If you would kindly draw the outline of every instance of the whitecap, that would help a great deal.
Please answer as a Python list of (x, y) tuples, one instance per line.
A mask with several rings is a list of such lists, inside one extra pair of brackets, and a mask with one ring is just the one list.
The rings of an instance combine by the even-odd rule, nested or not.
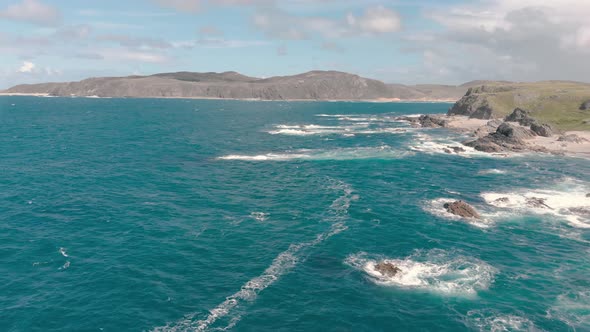
[(63, 247), (59, 249), (60, 254), (65, 257), (68, 257), (68, 255), (65, 248), (64, 249)]
[(490, 205), (506, 211), (512, 211), (513, 213), (526, 214), (551, 215), (567, 221), (572, 227), (581, 228), (590, 228), (590, 197), (586, 196), (589, 191), (586, 186), (571, 180), (566, 179), (558, 185), (544, 189), (519, 189), (512, 192), (490, 192), (482, 193), (481, 197)]
[(268, 213), (260, 212), (251, 212), (250, 217), (256, 220), (256, 221), (263, 222), (267, 220), (269, 216), (269, 214)]
[[(475, 258), (459, 255), (455, 253), (437, 249), (427, 251), (419, 250), (412, 255), (403, 259), (378, 258), (372, 258), (367, 254), (363, 252), (349, 256), (345, 261), (346, 264), (367, 274), (370, 280), (376, 284), (384, 286), (392, 286), (405, 289), (424, 290), (444, 295), (469, 297), (476, 296), (478, 291), (486, 290), (494, 280), (497, 270), (493, 267), (482, 261)], [(375, 269), (375, 265), (381, 261), (388, 262), (398, 267), (401, 271), (392, 277), (384, 275)]]
[(477, 173), (480, 175), (496, 175), (505, 174), (509, 173), (505, 170), (495, 169), (485, 169), (487, 170), (482, 170)]
[(525, 331), (533, 332), (534, 331), (542, 331), (541, 329), (537, 328), (533, 322), (528, 318), (512, 314), (503, 314), (490, 310), (473, 310), (468, 312), (466, 318), (468, 326), (474, 328), (479, 331), (494, 332)]
[(317, 161), (326, 160), (346, 160), (369, 159), (397, 159), (402, 158), (409, 153), (395, 150), (386, 145), (377, 147), (366, 147), (344, 148), (338, 148), (330, 150), (325, 150), (321, 149), (313, 150), (304, 149), (292, 151), (288, 151), (283, 153), (271, 153), (255, 155), (228, 155), (217, 158), (223, 160), (256, 161), (278, 161), (309, 160)]
[(572, 291), (559, 295), (554, 305), (547, 312), (547, 316), (550, 318), (554, 318), (562, 321), (574, 329), (578, 328), (586, 330), (586, 329), (590, 329), (590, 291), (585, 290), (583, 291)]

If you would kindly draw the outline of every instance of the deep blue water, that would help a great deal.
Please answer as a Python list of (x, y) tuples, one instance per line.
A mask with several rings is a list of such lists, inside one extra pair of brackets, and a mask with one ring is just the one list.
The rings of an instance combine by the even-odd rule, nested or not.
[[(0, 331), (198, 331), (202, 330), (275, 331), (590, 331), (590, 228), (590, 220), (575, 208), (590, 207), (590, 162), (584, 159), (542, 156), (492, 157), (471, 152), (459, 155), (443, 153), (440, 148), (465, 138), (448, 131), (414, 129), (392, 119), (399, 114), (444, 113), (449, 104), (405, 104), (108, 99), (1, 97), (0, 110)], [(445, 199), (463, 199), (473, 204), (485, 218), (480, 223), (450, 218), (441, 207)], [(386, 258), (402, 268), (401, 275), (389, 279), (375, 273), (371, 265)], [(544, 197), (553, 210), (528, 209), (522, 201), (530, 197)], [(511, 198), (507, 206), (492, 201), (498, 196)]]

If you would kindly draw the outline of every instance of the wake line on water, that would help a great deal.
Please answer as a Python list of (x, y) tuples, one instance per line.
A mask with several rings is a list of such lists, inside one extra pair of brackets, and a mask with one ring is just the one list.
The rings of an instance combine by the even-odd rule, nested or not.
[[(194, 313), (187, 316), (178, 322), (161, 327), (154, 328), (152, 332), (157, 332), (206, 331), (219, 320), (228, 316), (242, 304), (255, 301), (259, 293), (270, 286), (282, 276), (288, 273), (300, 262), (304, 259), (305, 250), (315, 246), (335, 235), (347, 229), (344, 219), (348, 212), (351, 202), (359, 197), (352, 194), (353, 190), (349, 185), (342, 182), (336, 182), (332, 189), (339, 189), (343, 191), (343, 195), (333, 201), (330, 207), (331, 214), (326, 221), (333, 222), (329, 230), (316, 236), (315, 240), (290, 245), (288, 249), (278, 255), (267, 269), (260, 275), (250, 280), (243, 285), (240, 290), (226, 298), (227, 299), (209, 311), (209, 315), (203, 320), (193, 321), (199, 313)], [(241, 318), (239, 314), (234, 316), (224, 328), (219, 329), (226, 330), (235, 326)]]

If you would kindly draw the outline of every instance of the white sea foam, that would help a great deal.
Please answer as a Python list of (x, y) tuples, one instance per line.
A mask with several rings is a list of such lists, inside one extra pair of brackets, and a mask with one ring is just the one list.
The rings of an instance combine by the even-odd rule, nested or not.
[(487, 175), (492, 174), (496, 175), (505, 174), (509, 173), (505, 170), (495, 169), (486, 169), (488, 170), (483, 170), (478, 172), (479, 175)]
[(438, 198), (433, 200), (425, 202), (422, 206), (425, 211), (440, 218), (456, 221), (466, 222), (474, 226), (481, 228), (488, 228), (494, 225), (494, 222), (491, 215), (487, 213), (480, 208), (479, 207), (475, 207), (478, 211), (482, 217), (482, 219), (469, 218), (464, 218), (451, 213), (446, 210), (443, 206), (447, 203), (451, 203), (457, 201), (457, 199), (445, 198)]
[(263, 222), (267, 220), (269, 216), (269, 214), (268, 213), (260, 212), (252, 212), (250, 215), (250, 217), (256, 220), (256, 221)]
[(490, 310), (472, 310), (467, 313), (467, 324), (471, 327), (483, 332), (493, 332), (526, 331), (530, 332), (537, 331), (543, 331), (536, 327), (532, 321), (525, 317), (509, 314), (503, 314)]
[(63, 265), (63, 266), (58, 269), (60, 270), (65, 270), (69, 268), (70, 266), (70, 261), (66, 261)]
[[(400, 287), (398, 288), (424, 290), (450, 296), (464, 296), (469, 297), (476, 296), (478, 291), (488, 289), (489, 285), (493, 282), (496, 269), (484, 262), (475, 258), (463, 256), (437, 249), (426, 251), (420, 250), (405, 259), (371, 258), (367, 253), (361, 253), (349, 256), (345, 261), (346, 264), (367, 274), (370, 280), (379, 285)], [(389, 262), (402, 270), (392, 277), (384, 275), (375, 269), (375, 265), (381, 261)]]
[(302, 125), (276, 125), (274, 129), (267, 132), (270, 134), (275, 135), (305, 136), (320, 135), (336, 135), (349, 136), (360, 135), (383, 134), (399, 134), (408, 132), (411, 128), (382, 127), (370, 128), (371, 122), (358, 122), (353, 125), (325, 126), (312, 124)]
[(480, 152), (471, 147), (466, 146), (458, 142), (445, 138), (437, 138), (421, 133), (416, 133), (414, 144), (410, 145), (411, 150), (428, 154), (439, 154), (456, 155), (469, 158), (472, 157), (488, 157), (507, 156), (504, 154), (495, 154)]
[(240, 290), (226, 298), (227, 299), (209, 311), (209, 315), (204, 319), (195, 321), (197, 313), (190, 314), (180, 321), (161, 327), (154, 328), (153, 332), (207, 331), (214, 324), (223, 318), (229, 317), (229, 323), (220, 330), (232, 329), (241, 319), (241, 314), (235, 312), (241, 305), (255, 301), (259, 293), (273, 284), (283, 275), (289, 272), (303, 259), (306, 250), (317, 245), (331, 237), (347, 229), (345, 219), (351, 202), (357, 198), (349, 185), (338, 181), (332, 181), (331, 186), (340, 190), (344, 193), (331, 204), (329, 216), (325, 219), (332, 222), (329, 230), (316, 236), (313, 240), (290, 245), (288, 249), (278, 255), (261, 275), (250, 280), (243, 285)]
[(63, 247), (59, 249), (60, 254), (65, 257), (68, 257), (68, 255), (65, 248), (64, 249)]
[[(482, 193), (481, 196), (488, 204), (504, 210), (515, 212), (520, 214), (529, 213), (543, 215), (551, 215), (565, 220), (572, 226), (578, 228), (590, 228), (590, 197), (585, 197), (589, 191), (587, 187), (570, 179), (566, 179), (559, 184), (547, 189), (520, 189), (513, 192), (496, 193), (492, 192)], [(533, 204), (536, 202), (540, 204)]]
[(572, 291), (558, 296), (555, 305), (550, 308), (547, 312), (547, 317), (558, 319), (564, 322), (575, 330), (578, 329), (582, 331), (590, 330), (590, 291), (587, 290), (583, 291)]
[(345, 160), (368, 159), (398, 159), (403, 157), (409, 153), (395, 150), (386, 145), (376, 147), (337, 148), (330, 150), (325, 150), (321, 149), (313, 150), (304, 149), (279, 153), (271, 153), (256, 155), (230, 155), (219, 157), (220, 160), (260, 161), (280, 161), (303, 160)]

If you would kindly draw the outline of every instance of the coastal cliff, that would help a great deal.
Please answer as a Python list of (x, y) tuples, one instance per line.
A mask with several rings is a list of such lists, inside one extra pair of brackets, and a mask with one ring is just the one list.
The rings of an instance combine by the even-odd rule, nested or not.
[(490, 119), (503, 118), (513, 112), (517, 107), (529, 112), (531, 117), (542, 123), (552, 125), (561, 130), (590, 130), (590, 108), (588, 107), (590, 99), (590, 84), (584, 83), (560, 81), (545, 81), (534, 83), (493, 83), (470, 88), (464, 96), (448, 111), (448, 115), (461, 115), (479, 119)]

